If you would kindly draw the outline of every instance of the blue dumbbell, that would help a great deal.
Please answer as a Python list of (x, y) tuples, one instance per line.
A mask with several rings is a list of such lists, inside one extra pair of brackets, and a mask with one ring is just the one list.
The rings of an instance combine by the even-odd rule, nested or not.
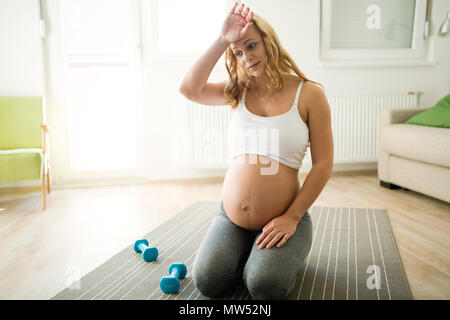
[(176, 293), (178, 292), (180, 285), (180, 279), (184, 279), (186, 275), (187, 271), (185, 264), (181, 263), (172, 263), (169, 268), (169, 272), (170, 276), (166, 276), (161, 279), (160, 283), (160, 287), (163, 292), (167, 294)]
[(149, 262), (157, 259), (158, 255), (158, 251), (156, 247), (149, 247), (149, 242), (145, 239), (140, 239), (135, 242), (134, 246), (134, 250), (137, 254), (142, 252), (142, 258), (147, 262)]

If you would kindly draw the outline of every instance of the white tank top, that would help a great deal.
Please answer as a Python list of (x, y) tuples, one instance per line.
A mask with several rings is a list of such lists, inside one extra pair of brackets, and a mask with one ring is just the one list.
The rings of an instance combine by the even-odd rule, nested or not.
[(298, 101), (301, 89), (304, 82), (303, 79), (299, 85), (293, 105), (290, 110), (280, 115), (269, 117), (259, 116), (250, 112), (245, 105), (246, 89), (245, 89), (240, 103), (237, 109), (232, 112), (232, 118), (229, 124), (228, 133), (228, 146), (231, 159), (241, 154), (250, 154), (263, 155), (275, 160), (289, 167), (296, 169), (300, 168), (309, 146), (309, 129), (300, 116), (298, 109)]

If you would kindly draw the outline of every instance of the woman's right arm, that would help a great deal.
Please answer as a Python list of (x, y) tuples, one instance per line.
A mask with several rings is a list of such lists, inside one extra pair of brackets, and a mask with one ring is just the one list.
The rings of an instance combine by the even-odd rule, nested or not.
[(208, 49), (194, 64), (189, 70), (185, 76), (180, 87), (180, 93), (190, 100), (206, 105), (225, 105), (226, 99), (223, 94), (223, 90), (225, 86), (225, 82), (214, 84), (206, 83), (214, 67), (230, 43), (220, 35)]
[(224, 89), (227, 82), (215, 83), (206, 83), (215, 65), (229, 45), (233, 42), (242, 38), (252, 23), (253, 14), (248, 7), (243, 10), (245, 5), (243, 3), (235, 13), (237, 3), (235, 3), (228, 14), (224, 22), (219, 36), (194, 64), (189, 70), (183, 79), (180, 88), (180, 93), (190, 100), (205, 105), (225, 105), (227, 101), (224, 95)]

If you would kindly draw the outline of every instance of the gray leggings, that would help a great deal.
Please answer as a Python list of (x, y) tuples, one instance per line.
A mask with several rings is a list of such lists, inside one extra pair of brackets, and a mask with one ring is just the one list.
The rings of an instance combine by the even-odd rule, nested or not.
[(269, 249), (259, 249), (255, 243), (262, 231), (252, 231), (239, 227), (228, 218), (221, 200), (219, 212), (214, 218), (207, 233), (203, 239), (195, 259), (192, 273), (194, 281), (199, 291), (205, 296), (213, 298), (218, 298), (237, 286), (242, 278), (250, 294), (252, 299), (286, 299), (296, 283), (297, 274), (304, 264), (312, 246), (312, 223), (310, 215), (307, 211), (300, 221), (295, 232), (281, 248), (274, 246)]

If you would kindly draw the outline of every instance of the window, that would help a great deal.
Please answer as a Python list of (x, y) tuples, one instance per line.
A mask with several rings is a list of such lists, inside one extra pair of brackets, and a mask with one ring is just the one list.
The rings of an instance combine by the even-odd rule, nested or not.
[(75, 1), (61, 0), (59, 5), (64, 65), (65, 106), (67, 135), (66, 146), (69, 157), (65, 178), (94, 177), (117, 177), (133, 175), (142, 175), (143, 166), (142, 153), (141, 111), (140, 97), (139, 60), (133, 15), (134, 11), (130, 0), (79, 0)]
[(320, 59), (322, 63), (333, 62), (339, 62), (344, 65), (353, 64), (398, 64), (407, 61), (422, 61), (426, 59), (427, 49), (427, 39), (424, 35), (424, 31), (426, 16), (427, 0), (321, 0), (321, 42)]
[(143, 3), (151, 11), (150, 15), (153, 19), (149, 23), (148, 29), (154, 40), (148, 47), (150, 55), (155, 58), (164, 60), (171, 59), (189, 59), (193, 56), (205, 51), (208, 47), (218, 35), (227, 11), (226, 4), (227, 0), (192, 0), (188, 1), (184, 0), (159, 0)]

